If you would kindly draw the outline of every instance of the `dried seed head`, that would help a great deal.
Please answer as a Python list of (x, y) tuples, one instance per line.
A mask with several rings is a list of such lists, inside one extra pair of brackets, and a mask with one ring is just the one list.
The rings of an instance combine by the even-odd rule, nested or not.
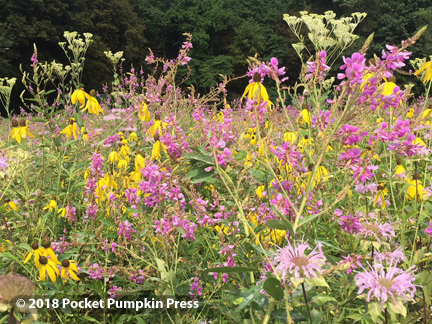
[(421, 179), (421, 175), (417, 172), (416, 171), (413, 175), (413, 180), (417, 180)]

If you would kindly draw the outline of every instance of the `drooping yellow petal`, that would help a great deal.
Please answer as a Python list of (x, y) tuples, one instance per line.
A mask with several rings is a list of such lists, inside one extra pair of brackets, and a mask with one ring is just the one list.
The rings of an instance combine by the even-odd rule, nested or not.
[[(68, 270), (68, 273), (72, 279), (76, 281), (80, 281), (80, 279), (76, 274), (70, 267)], [(78, 273), (78, 270), (77, 271)]]
[(414, 75), (418, 75), (424, 71), (426, 68), (426, 73), (425, 77), (423, 81), (425, 83), (431, 80), (432, 78), (432, 60), (430, 61), (425, 63), (419, 70), (414, 73)]
[(135, 162), (134, 160), (135, 166), (135, 170), (138, 171), (145, 167), (145, 162), (144, 158), (141, 154), (137, 154), (135, 157)]
[(31, 258), (33, 254), (34, 253), (28, 252), (27, 251), (25, 259), (23, 263), (24, 264), (26, 264)]
[(39, 272), (40, 280), (45, 281), (46, 279), (46, 267), (48, 266), (44, 265), (41, 265), (39, 269), (41, 270)]
[(80, 108), (83, 108), (85, 104), (85, 99), (87, 94), (86, 93), (83, 89), (77, 89), (72, 93), (71, 100), (71, 101), (74, 106), (76, 102), (79, 101), (81, 105)]
[(160, 151), (161, 147), (161, 143), (158, 139), (154, 144), (152, 149), (151, 160), (159, 160), (161, 157), (161, 153)]
[(250, 91), (253, 86), (253, 83), (250, 83), (246, 88), (241, 98), (241, 102), (246, 95), (247, 93), (248, 95)]
[(51, 281), (55, 283), (57, 278), (56, 271), (53, 269), (58, 269), (54, 267), (48, 263), (46, 266), (46, 269), (48, 273), (48, 275), (51, 280)]

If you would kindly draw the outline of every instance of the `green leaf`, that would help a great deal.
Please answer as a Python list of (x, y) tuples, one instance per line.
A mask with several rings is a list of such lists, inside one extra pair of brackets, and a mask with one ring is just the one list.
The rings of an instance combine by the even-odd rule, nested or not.
[(330, 289), (330, 288), (327, 283), (324, 277), (323, 276), (319, 276), (314, 278), (309, 279), (305, 279), (305, 280), (309, 285), (313, 286), (322, 287), (326, 287)]
[(16, 257), (16, 256), (9, 252), (5, 251), (6, 252), (0, 252), (0, 256), (3, 257), (10, 259), (20, 264), (21, 265), (23, 265), (23, 262)]
[[(264, 224), (270, 228), (281, 230), (289, 230), (291, 224), (285, 221), (281, 221), (273, 219), (269, 220)], [(292, 229), (292, 226), (291, 227)]]
[(382, 307), (381, 303), (377, 302), (373, 302), (368, 304), (368, 312), (370, 315), (373, 321), (374, 322), (376, 323), (380, 315), (383, 311), (383, 307)]
[(270, 296), (277, 300), (282, 300), (284, 295), (284, 293), (280, 282), (278, 279), (270, 277), (269, 279), (268, 277), (264, 283), (263, 288)]
[(189, 153), (184, 155), (185, 158), (190, 160), (194, 160), (206, 163), (207, 164), (213, 165), (213, 158), (208, 155), (201, 154), (197, 153)]
[(210, 268), (205, 270), (206, 273), (210, 272), (221, 273), (226, 273), (245, 272), (254, 272), (259, 271), (259, 269), (250, 267), (244, 267), (241, 266), (237, 267), (220, 267)]
[(337, 303), (337, 299), (331, 296), (325, 295), (316, 295), (318, 296), (314, 296), (311, 300), (311, 302), (319, 306), (321, 306), (329, 302), (332, 302)]
[(398, 300), (394, 301), (390, 302), (392, 303), (388, 303), (389, 309), (389, 311), (398, 314), (400, 314), (405, 318), (407, 314), (407, 312), (406, 308), (403, 304), (401, 300)]

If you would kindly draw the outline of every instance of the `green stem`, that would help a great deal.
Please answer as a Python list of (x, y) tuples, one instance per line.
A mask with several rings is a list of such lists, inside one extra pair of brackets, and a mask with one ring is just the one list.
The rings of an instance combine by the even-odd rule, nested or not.
[(267, 308), (267, 309), (263, 322), (263, 324), (268, 324), (270, 320), (271, 316), (271, 314), (274, 308), (276, 303), (274, 299), (271, 299)]

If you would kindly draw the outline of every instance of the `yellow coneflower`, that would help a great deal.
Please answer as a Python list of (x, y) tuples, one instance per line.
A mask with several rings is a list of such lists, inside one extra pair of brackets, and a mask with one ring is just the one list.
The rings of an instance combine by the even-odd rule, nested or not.
[(96, 95), (96, 91), (91, 89), (90, 94), (86, 94), (87, 102), (87, 103), (84, 109), (82, 109), (82, 113), (83, 112), (87, 110), (92, 114), (99, 115), (99, 113), (100, 113), (104, 114), (103, 110), (100, 105), (98, 101), (95, 96)]
[(408, 112), (406, 114), (406, 118), (411, 119), (414, 117), (414, 113), (415, 109), (414, 108), (410, 108)]
[(61, 277), (64, 281), (68, 281), (70, 277), (71, 278), (76, 281), (80, 281), (80, 279), (77, 275), (79, 272), (77, 264), (77, 262), (72, 260), (63, 260), (61, 263), (62, 266), (61, 271)]
[(11, 241), (10, 240), (6, 240), (7, 245), (3, 243), (0, 244), (0, 252), (4, 252), (8, 250), (8, 247), (12, 247), (13, 245)]
[(59, 275), (59, 271), (55, 263), (50, 259), (45, 256), (40, 256), (39, 259), (39, 276), (40, 280), (45, 281), (46, 279), (46, 275), (48, 272), (48, 275), (52, 282), (56, 282), (57, 276)]
[(425, 83), (431, 80), (432, 78), (432, 60), (430, 61), (425, 63), (419, 70), (414, 73), (414, 75), (418, 75), (424, 71), (426, 68), (426, 73), (423, 82)]
[(380, 200), (382, 205), (382, 208), (385, 209), (386, 207), (385, 196), (389, 195), (388, 194), (388, 190), (385, 186), (384, 184), (380, 184), (377, 188), (377, 192), (373, 205), (373, 207), (376, 207), (378, 200)]
[(138, 153), (135, 157), (134, 163), (135, 165), (135, 171), (139, 171), (145, 167), (145, 161), (144, 157), (140, 154)]
[(138, 137), (136, 133), (135, 132), (131, 132), (128, 138), (128, 141), (134, 142), (138, 140)]
[(147, 104), (144, 101), (139, 107), (138, 112), (138, 116), (140, 120), (144, 122), (148, 122), (150, 119), (150, 113), (149, 113)]
[(65, 217), (66, 215), (66, 210), (63, 206), (63, 208), (60, 208), (57, 212), (58, 215), (62, 217)]
[(307, 107), (308, 106), (304, 104), (302, 108), (301, 115), (300, 114), (301, 119), (300, 124), (304, 125), (305, 124), (309, 126), (310, 128), (311, 124), (311, 115)]
[(263, 185), (259, 186), (256, 190), (256, 192), (255, 192), (258, 197), (261, 198), (263, 197), (263, 192), (265, 191), (265, 187), (266, 186)]
[(289, 142), (290, 144), (294, 144), (294, 143), (297, 139), (297, 134), (294, 132), (287, 132), (283, 134), (285, 135), (284, 136), (283, 138), (285, 142)]
[(41, 250), (43, 255), (46, 256), (56, 264), (60, 264), (60, 263), (57, 257), (51, 247), (51, 241), (48, 239), (43, 239), (42, 244)]
[(125, 159), (120, 159), (118, 163), (118, 168), (121, 169), (126, 169), (128, 165), (128, 161)]
[(247, 95), (248, 99), (253, 100), (254, 100), (259, 104), (265, 102), (267, 102), (267, 107), (271, 107), (272, 103), (269, 99), (269, 97), (266, 89), (262, 83), (261, 82), (261, 76), (258, 72), (253, 75), (253, 82), (250, 83), (246, 88), (241, 98), (241, 102), (246, 95)]
[(131, 152), (129, 146), (124, 144), (123, 146), (122, 144), (120, 151), (120, 155), (124, 157), (129, 156), (130, 156)]
[(6, 200), (5, 198), (5, 202), (3, 206), (7, 208), (6, 209), (7, 212), (11, 210), (18, 211), (18, 207), (15, 203), (15, 202), (7, 198)]
[(77, 89), (72, 93), (71, 97), (71, 101), (74, 106), (77, 101), (81, 104), (80, 108), (83, 108), (85, 104), (85, 99), (88, 95), (84, 90), (83, 88), (79, 88), (81, 89)]
[(19, 143), (21, 143), (21, 139), (27, 137), (34, 137), (34, 136), (30, 131), (28, 127), (27, 122), (25, 119), (20, 119), (19, 121), (13, 118), (12, 123), (12, 130), (10, 134), (10, 138), (11, 136), (13, 140), (14, 139)]
[(39, 258), (44, 255), (44, 251), (37, 243), (33, 243), (31, 247), (32, 248), (32, 252), (27, 252), (23, 263), (25, 264), (30, 260), (32, 256), (34, 256), (34, 260), (36, 267), (39, 267)]
[(148, 129), (147, 134), (148, 132), (149, 136), (153, 137), (156, 135), (162, 136), (163, 130), (166, 128), (167, 124), (167, 123), (160, 120), (160, 115), (158, 114), (155, 115), (154, 124)]
[(255, 146), (257, 143), (257, 136), (254, 134), (253, 133), (250, 137), (250, 145)]
[(221, 111), (219, 111), (214, 117), (215, 120), (221, 123), (225, 122), (224, 121), (224, 113)]
[(44, 206), (43, 210), (48, 210), (48, 208), (50, 212), (56, 210), (57, 210), (57, 204), (55, 200), (53, 199), (51, 199), (46, 206)]
[(114, 163), (119, 161), (120, 160), (120, 156), (118, 152), (114, 151), (112, 151), (108, 156), (108, 162), (110, 163)]
[(432, 110), (431, 108), (429, 108), (425, 110), (422, 115), (422, 119), (424, 119), (428, 117)]
[(80, 133), (78, 126), (76, 122), (75, 118), (71, 118), (69, 122), (69, 125), (64, 128), (60, 133), (60, 134), (64, 134), (69, 138), (73, 136), (75, 140), (77, 140)]
[(152, 149), (151, 160), (159, 160), (161, 157), (161, 147), (165, 152), (166, 155), (167, 153), (166, 146), (160, 142), (159, 138), (156, 134), (155, 138), (155, 142)]
[(83, 141), (87, 142), (89, 141), (88, 134), (88, 133), (85, 127), (83, 127), (85, 126), (81, 127), (82, 139)]
[(420, 174), (416, 173), (414, 173), (413, 178), (408, 178), (406, 181), (408, 184), (405, 197), (407, 200), (411, 200), (416, 199), (417, 201), (421, 201), (423, 200), (424, 188), (422, 183)]

